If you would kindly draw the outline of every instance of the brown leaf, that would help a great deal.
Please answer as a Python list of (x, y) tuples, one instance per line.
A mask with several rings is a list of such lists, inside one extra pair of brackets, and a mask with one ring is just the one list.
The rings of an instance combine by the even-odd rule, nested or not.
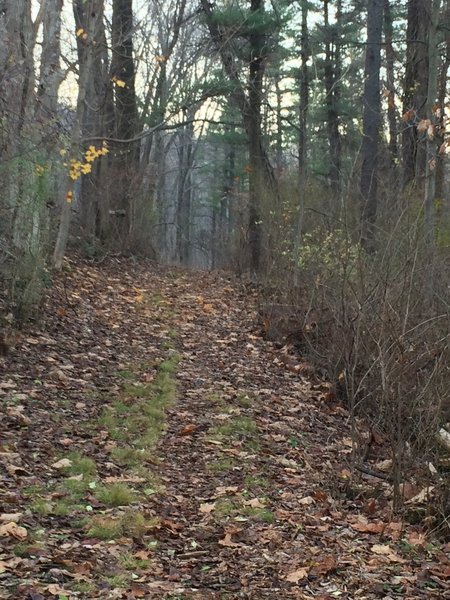
[(265, 505), (261, 500), (257, 498), (254, 498), (244, 502), (245, 507), (246, 506), (249, 506), (253, 508), (263, 508), (266, 506)]
[(67, 591), (63, 588), (57, 584), (49, 584), (46, 589), (51, 595), (58, 596), (67, 596)]
[(23, 540), (27, 538), (27, 530), (23, 527), (19, 526), (13, 521), (0, 526), (0, 536), (14, 537), (14, 538), (19, 540)]
[(58, 461), (52, 464), (52, 468), (57, 469), (63, 469), (72, 466), (72, 460), (71, 460), (67, 458), (63, 458)]
[(364, 516), (360, 515), (354, 521), (350, 520), (350, 526), (355, 530), (364, 533), (382, 533), (385, 528), (385, 524), (381, 522), (369, 522)]
[(185, 436), (190, 435), (197, 429), (197, 425), (192, 423), (190, 424), (188, 424), (179, 430), (179, 435), (181, 436)]
[(242, 545), (240, 544), (232, 541), (231, 537), (232, 533), (226, 533), (224, 538), (218, 542), (221, 545), (227, 547), (239, 547)]
[(204, 504), (200, 504), (199, 511), (200, 512), (204, 514), (210, 514), (215, 508), (216, 504), (214, 503), (202, 503)]
[(302, 567), (290, 573), (284, 577), (285, 580), (292, 583), (296, 584), (303, 579), (304, 579), (308, 576), (308, 572), (307, 568)]
[(319, 574), (323, 575), (336, 570), (337, 566), (338, 566), (336, 560), (333, 556), (326, 556), (321, 558), (320, 557), (320, 562), (313, 567), (312, 572), (315, 574)]
[(22, 518), (23, 514), (24, 513), (6, 513), (0, 515), (0, 523), (11, 522), (18, 523), (21, 518)]

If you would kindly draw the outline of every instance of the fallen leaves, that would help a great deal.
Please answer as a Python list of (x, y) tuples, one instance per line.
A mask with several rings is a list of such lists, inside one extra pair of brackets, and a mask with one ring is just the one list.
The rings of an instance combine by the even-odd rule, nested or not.
[[(399, 588), (403, 598), (441, 598), (449, 576), (448, 549), (434, 550), (420, 527), (411, 528), (407, 523), (391, 522), (389, 482), (368, 482), (350, 470), (345, 455), (353, 448), (345, 411), (334, 397), (332, 410), (323, 400), (323, 392), (306, 381), (307, 369), (279, 359), (279, 351), (253, 334), (251, 300), (217, 275), (156, 272), (117, 260), (110, 271), (73, 264), (45, 322), (55, 324), (47, 337), (34, 333), (24, 344), (28, 362), (19, 368), (13, 365), (6, 381), (0, 382), (0, 396), (6, 400), (3, 411), (12, 426), (0, 448), (0, 466), (7, 486), (2, 492), (0, 575), (11, 586), (22, 580), (27, 581), (23, 596), (35, 600), (81, 597), (74, 585), (85, 584), (91, 600), (110, 594), (127, 598), (205, 596), (221, 583), (230, 596), (266, 597), (299, 598), (363, 597), (376, 580)], [(120, 427), (111, 435), (106, 407), (118, 400), (125, 383), (131, 390), (119, 407), (126, 412), (134, 407), (134, 393), (154, 384), (157, 367), (176, 346), (183, 358), (178, 374), (178, 398), (172, 407), (160, 447), (153, 448), (136, 470), (125, 461), (136, 459), (135, 447), (125, 448)], [(98, 503), (97, 491), (118, 484), (133, 489), (134, 505), (111, 507)], [(258, 434), (234, 431), (214, 440), (214, 428), (231, 425), (236, 415), (256, 422)], [(82, 523), (103, 514), (103, 524), (124, 522), (114, 539), (102, 539), (109, 531), (92, 531)], [(393, 463), (381, 450), (371, 466), (388, 473)], [(79, 472), (76, 454), (95, 462), (95, 475)], [(176, 316), (167, 320), (167, 308)], [(379, 592), (389, 598), (390, 589)], [(13, 556), (17, 545), (22, 555)], [(127, 377), (138, 379), (136, 387)], [(361, 576), (369, 572), (370, 583)]]
[(28, 534), (27, 530), (23, 527), (18, 525), (15, 521), (10, 521), (0, 526), (0, 537), (4, 536), (8, 537), (12, 537), (18, 540), (24, 540), (27, 538)]
[(60, 470), (68, 468), (72, 466), (73, 462), (71, 459), (66, 458), (62, 458), (51, 465), (54, 469)]
[(301, 567), (283, 577), (288, 582), (296, 584), (307, 577), (308, 575), (308, 569), (303, 567)]

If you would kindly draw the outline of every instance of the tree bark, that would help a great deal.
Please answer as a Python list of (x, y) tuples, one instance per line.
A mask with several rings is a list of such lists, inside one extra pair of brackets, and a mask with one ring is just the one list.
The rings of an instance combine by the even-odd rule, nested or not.
[[(436, 155), (437, 147), (434, 135), (427, 135), (426, 150), (425, 188), (424, 197), (425, 218), (424, 222), (425, 232), (425, 240), (429, 252), (432, 253), (435, 241), (435, 197), (436, 175)], [(428, 70), (428, 87), (426, 105), (426, 116), (430, 123), (436, 123), (435, 106), (437, 96), (438, 64), (437, 32), (439, 23), (439, 17), (441, 0), (433, 0), (428, 41), (428, 55), (429, 59)]]
[[(85, 30), (86, 38), (82, 41), (85, 45), (85, 50), (83, 62), (79, 66), (78, 91), (76, 112), (74, 117), (74, 121), (71, 134), (70, 157), (74, 158), (79, 156), (87, 106), (88, 91), (95, 48), (95, 40), (96, 22), (99, 16), (99, 12), (95, 10), (93, 4), (96, 0), (91, 0), (89, 15), (89, 19)], [(69, 236), (70, 227), (72, 215), (72, 202), (68, 200), (67, 193), (73, 190), (73, 182), (67, 174), (66, 185), (66, 194), (62, 206), (59, 227), (53, 257), (53, 262), (55, 270), (61, 270)]]
[(425, 115), (424, 110), (426, 102), (428, 81), (428, 73), (427, 68), (428, 62), (427, 51), (429, 23), (431, 0), (408, 0), (406, 66), (403, 99), (403, 115), (411, 115), (405, 122), (402, 137), (402, 153), (403, 171), (402, 182), (404, 188), (413, 182), (417, 183), (424, 173), (425, 167), (425, 153), (423, 148), (418, 142), (416, 125)]
[[(330, 157), (330, 166), (329, 175), (330, 187), (339, 199), (341, 191), (341, 142), (339, 130), (339, 111), (338, 107), (340, 66), (340, 51), (339, 42), (337, 38), (337, 27), (329, 24), (329, 0), (324, 0), (325, 56), (324, 81), (325, 85), (327, 117), (327, 128)], [(341, 2), (339, 1), (337, 5), (337, 13), (336, 18), (339, 19), (341, 14)]]
[(365, 62), (365, 71), (363, 129), (362, 160), (360, 189), (361, 195), (361, 243), (366, 250), (370, 252), (374, 250), (377, 207), (378, 147), (381, 120), (380, 84), (381, 42), (384, 0), (371, 0), (368, 5), (367, 28), (367, 42)]
[(391, 172), (393, 176), (390, 182), (395, 185), (396, 181), (395, 174), (398, 164), (398, 148), (397, 137), (398, 133), (397, 124), (397, 114), (395, 104), (395, 69), (394, 71), (395, 55), (393, 45), (393, 24), (390, 0), (385, 0), (384, 9), (384, 31), (385, 45), (386, 67), (387, 91), (387, 96), (388, 108), (387, 115), (389, 134), (389, 140), (388, 147)]
[[(132, 0), (113, 0), (111, 78), (115, 84), (115, 136), (120, 139), (127, 140), (132, 139), (138, 131), (139, 121), (135, 88), (135, 67), (133, 53), (133, 15)], [(112, 213), (115, 217), (115, 232), (119, 246), (123, 248), (127, 247), (130, 241), (130, 232), (133, 225), (132, 218), (134, 197), (137, 192), (137, 179), (139, 163), (139, 144), (135, 142), (129, 142), (113, 148), (112, 155), (112, 165), (115, 175), (114, 189), (112, 193)]]
[[(201, 0), (201, 4), (212, 39), (220, 55), (224, 69), (233, 87), (231, 98), (240, 111), (249, 146), (249, 211), (248, 246), (250, 254), (250, 270), (255, 274), (261, 271), (262, 263), (261, 257), (262, 243), (262, 235), (260, 217), (260, 206), (261, 198), (269, 192), (276, 194), (276, 179), (262, 138), (261, 125), (262, 86), (264, 70), (264, 57), (265, 35), (254, 29), (249, 33), (250, 58), (247, 96), (240, 80), (234, 57), (215, 20), (211, 3), (207, 0)], [(264, 0), (251, 0), (250, 5), (251, 12), (256, 13), (264, 10)]]

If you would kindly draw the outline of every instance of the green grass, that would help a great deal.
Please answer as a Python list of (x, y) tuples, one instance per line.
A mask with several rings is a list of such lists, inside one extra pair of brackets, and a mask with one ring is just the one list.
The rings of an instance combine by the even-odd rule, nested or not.
[(134, 556), (131, 552), (126, 552), (119, 556), (118, 562), (121, 567), (127, 570), (133, 571), (146, 569), (149, 565), (150, 561), (146, 559), (140, 559)]
[(236, 461), (230, 458), (223, 458), (225, 459), (220, 459), (207, 463), (206, 467), (210, 472), (215, 473), (221, 473), (229, 471), (236, 467)]
[(121, 537), (123, 533), (122, 526), (120, 520), (110, 517), (102, 517), (98, 516), (93, 518), (88, 529), (87, 533), (89, 536), (103, 540), (112, 540)]
[(257, 425), (251, 418), (244, 416), (239, 416), (229, 420), (221, 425), (210, 428), (209, 433), (212, 437), (222, 441), (233, 440), (239, 440), (243, 442), (247, 448), (255, 451), (259, 449), (258, 432)]
[(113, 507), (126, 506), (132, 504), (136, 499), (136, 493), (129, 487), (122, 483), (116, 483), (108, 486), (101, 486), (96, 492), (96, 498), (105, 505), (109, 507)]
[(73, 453), (69, 455), (69, 459), (72, 461), (72, 465), (68, 468), (68, 472), (72, 475), (82, 475), (87, 477), (96, 475), (96, 465), (95, 461), (78, 453)]
[(247, 475), (244, 480), (245, 486), (251, 489), (266, 489), (270, 487), (270, 483), (268, 479), (262, 476), (251, 475)]
[(46, 498), (38, 497), (30, 504), (30, 510), (34, 513), (43, 516), (47, 516), (53, 512), (53, 508), (52, 503), (45, 499)]
[(129, 509), (124, 513), (116, 517), (104, 516), (95, 516), (90, 519), (87, 524), (87, 534), (92, 537), (104, 540), (113, 540), (122, 537), (144, 538), (142, 537), (158, 523), (158, 519), (154, 518), (150, 519), (146, 518), (141, 512), (135, 509)]

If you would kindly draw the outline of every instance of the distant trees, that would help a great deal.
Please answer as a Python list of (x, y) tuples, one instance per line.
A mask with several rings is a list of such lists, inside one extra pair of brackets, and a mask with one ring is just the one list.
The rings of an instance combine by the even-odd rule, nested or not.
[[(92, 255), (110, 250), (141, 252), (183, 264), (229, 265), (239, 255), (239, 268), (263, 275), (280, 261), (299, 275), (298, 257), (304, 235), (316, 223), (329, 229), (347, 227), (349, 237), (360, 238), (365, 249), (376, 249), (376, 231), (386, 225), (388, 202), (421, 213), (417, 201), (425, 202), (427, 235), (446, 226), (436, 221), (436, 197), (440, 198), (437, 215), (447, 215), (446, 151), (447, 119), (443, 106), (448, 102), (448, 0), (437, 8), (433, 0), (380, 1), (362, 3), (356, 0), (275, 0), (269, 3), (262, 0), (153, 0), (142, 6), (127, 0), (73, 0), (71, 14), (62, 11), (62, 0), (42, 2), (33, 23), (30, 2), (0, 0), (0, 74), (3, 84), (0, 90), (0, 169), (4, 185), (0, 192), (1, 230), (6, 256), (32, 252), (42, 266), (54, 247), (54, 263), (61, 268), (71, 234)], [(367, 14), (368, 39), (364, 26)]]

